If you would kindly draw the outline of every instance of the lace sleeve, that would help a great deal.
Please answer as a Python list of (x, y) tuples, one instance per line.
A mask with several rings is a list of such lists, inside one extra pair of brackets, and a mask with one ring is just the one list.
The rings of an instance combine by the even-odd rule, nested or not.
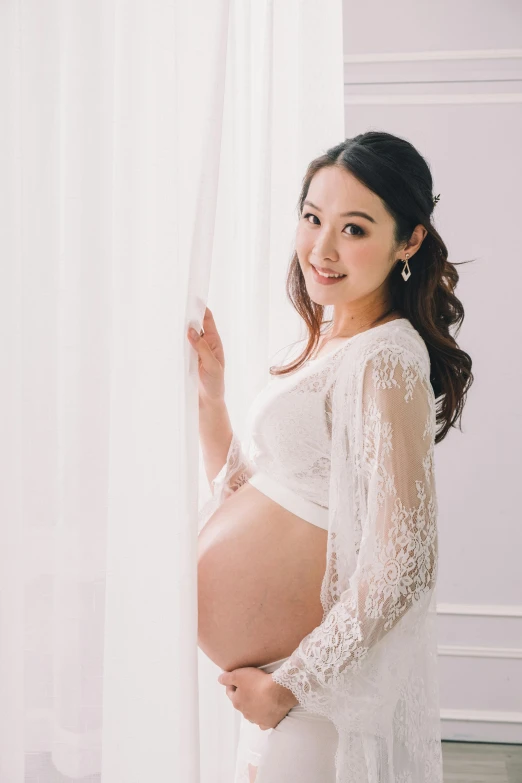
[(254, 472), (254, 468), (251, 462), (244, 453), (239, 437), (233, 432), (225, 463), (211, 483), (212, 496), (199, 512), (199, 518), (200, 528), (223, 502), (229, 496), (247, 481)]
[[(415, 627), (411, 609), (431, 592), (436, 580), (437, 554), (436, 509), (434, 466), (435, 404), (428, 371), (416, 355), (396, 346), (380, 348), (365, 363), (359, 374), (356, 410), (332, 410), (333, 443), (352, 443), (350, 430), (360, 426), (360, 448), (346, 446), (342, 459), (332, 450), (332, 481), (334, 486), (348, 485), (347, 470), (362, 478), (352, 481), (360, 498), (354, 507), (360, 509), (360, 545), (355, 551), (352, 572), (321, 624), (305, 637), (287, 661), (271, 675), (274, 681), (289, 689), (306, 709), (328, 715), (336, 714), (333, 702), (346, 686), (353, 696), (353, 711), (364, 699), (376, 705), (380, 686), (372, 656), (401, 619)], [(337, 493), (331, 491), (329, 513), (340, 517), (340, 528), (334, 540), (343, 538), (343, 529), (356, 523)], [(326, 570), (334, 574), (333, 582), (340, 583), (341, 561), (348, 553), (338, 548)]]
[(252, 467), (249, 460), (244, 453), (239, 437), (233, 432), (232, 437), (227, 456), (226, 461), (220, 471), (212, 482), (212, 492), (213, 496), (218, 498), (220, 502), (237, 490), (241, 486), (252, 476)]

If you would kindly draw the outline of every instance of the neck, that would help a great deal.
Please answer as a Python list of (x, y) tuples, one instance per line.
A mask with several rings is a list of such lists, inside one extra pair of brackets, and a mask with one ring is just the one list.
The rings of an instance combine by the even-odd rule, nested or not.
[(346, 316), (345, 312), (338, 317), (334, 314), (333, 322), (329, 328), (327, 333), (328, 339), (332, 339), (345, 337), (347, 338), (378, 325), (397, 318), (403, 317), (399, 310), (392, 306), (388, 305), (377, 312)]

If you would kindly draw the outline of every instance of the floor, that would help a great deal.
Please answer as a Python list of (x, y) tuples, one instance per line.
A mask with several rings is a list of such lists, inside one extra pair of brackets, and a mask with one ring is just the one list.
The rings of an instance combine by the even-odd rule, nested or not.
[(442, 743), (443, 759), (444, 783), (522, 783), (522, 745), (516, 744), (493, 744), (445, 741)]
[[(444, 741), (442, 745), (443, 755), (444, 783), (522, 783), (522, 745), (456, 742)], [(42, 753), (26, 755), (26, 782), (31, 783), (66, 783), (73, 778), (63, 776), (55, 771), (48, 754)], [(82, 778), (82, 783), (99, 783), (100, 778), (97, 774)]]

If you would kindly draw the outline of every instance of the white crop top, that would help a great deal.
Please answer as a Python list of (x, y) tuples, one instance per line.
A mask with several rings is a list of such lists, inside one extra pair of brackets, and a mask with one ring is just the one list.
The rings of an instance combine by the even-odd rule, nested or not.
[[(342, 344), (305, 364), (292, 373), (273, 377), (254, 399), (248, 412), (246, 427), (246, 453), (254, 470), (248, 482), (285, 508), (307, 521), (328, 530), (328, 518), (331, 439), (331, 416), (330, 391), (336, 363), (341, 357), (343, 349), (352, 338), (347, 338)], [(300, 340), (296, 356), (300, 354), (305, 342)]]

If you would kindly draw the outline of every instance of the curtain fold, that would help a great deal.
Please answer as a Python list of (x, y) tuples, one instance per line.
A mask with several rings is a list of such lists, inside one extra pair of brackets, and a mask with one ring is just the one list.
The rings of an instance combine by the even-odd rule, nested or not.
[(227, 349), (227, 400), (232, 419), (241, 426), (248, 399), (266, 379), (268, 357), (299, 327), (284, 298), (284, 280), (292, 246), (298, 190), (307, 161), (343, 137), (342, 31), (341, 0), (323, 2), (219, 0), (84, 0), (5, 0), (0, 5), (0, 133), (2, 284), (0, 291), (2, 437), (0, 449), (0, 783), (50, 783), (83, 780), (92, 783), (143, 783), (157, 779), (227, 783), (232, 778), (239, 720), (217, 679), (219, 671), (197, 648), (197, 512), (207, 493), (197, 438), (197, 361), (185, 335), (189, 323), (200, 325), (207, 301), (215, 314)]

